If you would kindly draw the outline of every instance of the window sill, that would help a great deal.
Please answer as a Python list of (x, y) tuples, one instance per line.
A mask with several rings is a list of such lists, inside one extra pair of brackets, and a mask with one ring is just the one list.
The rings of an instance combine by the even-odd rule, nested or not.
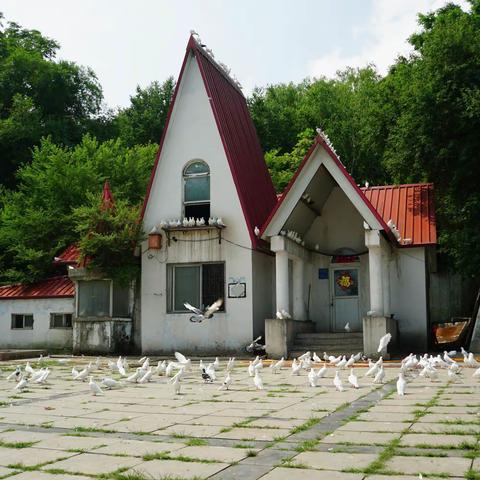
[(51, 330), (72, 330), (73, 327), (71, 326), (69, 327), (50, 327)]
[(33, 330), (33, 327), (11, 327), (11, 330), (15, 330), (19, 331), (26, 330)]

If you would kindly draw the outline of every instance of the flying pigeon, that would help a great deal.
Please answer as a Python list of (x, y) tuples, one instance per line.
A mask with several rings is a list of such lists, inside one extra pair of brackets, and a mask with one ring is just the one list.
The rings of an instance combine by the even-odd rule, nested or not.
[(220, 298), (211, 305), (206, 308), (205, 311), (200, 310), (200, 309), (193, 306), (187, 302), (184, 303), (184, 307), (196, 314), (194, 316), (190, 317), (190, 321), (194, 323), (200, 323), (204, 320), (212, 318), (214, 314), (219, 310), (223, 303), (223, 299)]
[(256, 237), (259, 237), (260, 233), (260, 229), (256, 226), (255, 225), (254, 232)]
[(345, 326), (344, 327), (344, 328), (346, 332), (350, 332), (351, 330), (349, 323), (348, 321)]
[(185, 368), (186, 371), (190, 370), (191, 362), (191, 360), (186, 358), (184, 355), (179, 352), (175, 352), (174, 354), (178, 363)]
[(378, 348), (377, 352), (379, 353), (386, 348), (391, 339), (391, 335), (392, 334), (388, 333), (385, 335), (380, 339)]

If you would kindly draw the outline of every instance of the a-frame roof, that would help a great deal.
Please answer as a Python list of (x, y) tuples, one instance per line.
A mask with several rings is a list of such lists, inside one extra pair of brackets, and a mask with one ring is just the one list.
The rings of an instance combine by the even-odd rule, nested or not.
[(144, 202), (141, 215), (143, 219), (168, 127), (187, 61), (190, 55), (195, 56), (211, 106), (236, 188), (239, 199), (254, 248), (259, 247), (260, 240), (255, 236), (254, 231), (255, 226), (261, 227), (274, 207), (277, 200), (272, 181), (265, 163), (263, 153), (247, 105), (246, 100), (238, 86), (195, 39), (192, 35), (188, 43), (185, 56), (172, 100)]
[(283, 223), (291, 212), (292, 204), (286, 205), (290, 199), (294, 204), (299, 200), (304, 191), (294, 192), (295, 186), (297, 182), (301, 181), (301, 177), (314, 174), (315, 167), (312, 171), (307, 173), (308, 167), (315, 155), (313, 154), (320, 148), (326, 152), (326, 156), (322, 160), (321, 164), (325, 166), (334, 179), (342, 188), (363, 217), (372, 228), (383, 230), (390, 240), (396, 243), (396, 238), (379, 213), (367, 199), (361, 190), (347, 171), (345, 167), (339, 159), (329, 143), (323, 136), (318, 134), (299, 167), (272, 211), (262, 228), (260, 236), (264, 238), (279, 233), (271, 233), (283, 227)]

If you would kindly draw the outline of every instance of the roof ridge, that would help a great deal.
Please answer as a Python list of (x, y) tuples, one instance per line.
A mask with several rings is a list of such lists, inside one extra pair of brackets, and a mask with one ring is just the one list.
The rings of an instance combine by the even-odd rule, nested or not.
[[(189, 48), (203, 55), (219, 72), (232, 86), (233, 88), (245, 98), (244, 93), (243, 95), (241, 84), (236, 77), (232, 77), (230, 73), (231, 71), (229, 67), (223, 63), (215, 60), (213, 52), (211, 49), (207, 49), (205, 44), (201, 43), (200, 38), (197, 33), (191, 33), (191, 36), (187, 46), (187, 50)], [(190, 45), (193, 41), (194, 46)]]
[(359, 187), (363, 190), (368, 190), (386, 188), (396, 188), (400, 187), (419, 186), (434, 186), (434, 182), (419, 182), (417, 183), (396, 184), (386, 185), (377, 185), (365, 187), (365, 186)]

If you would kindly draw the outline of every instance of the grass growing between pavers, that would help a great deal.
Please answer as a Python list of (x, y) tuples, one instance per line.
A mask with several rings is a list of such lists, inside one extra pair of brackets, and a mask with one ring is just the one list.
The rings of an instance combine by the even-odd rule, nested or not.
[(210, 460), (199, 458), (192, 457), (181, 455), (172, 455), (168, 452), (158, 452), (156, 453), (152, 453), (143, 455), (142, 459), (145, 461), (160, 460), (174, 460), (184, 462), (210, 463), (222, 463), (216, 460)]

